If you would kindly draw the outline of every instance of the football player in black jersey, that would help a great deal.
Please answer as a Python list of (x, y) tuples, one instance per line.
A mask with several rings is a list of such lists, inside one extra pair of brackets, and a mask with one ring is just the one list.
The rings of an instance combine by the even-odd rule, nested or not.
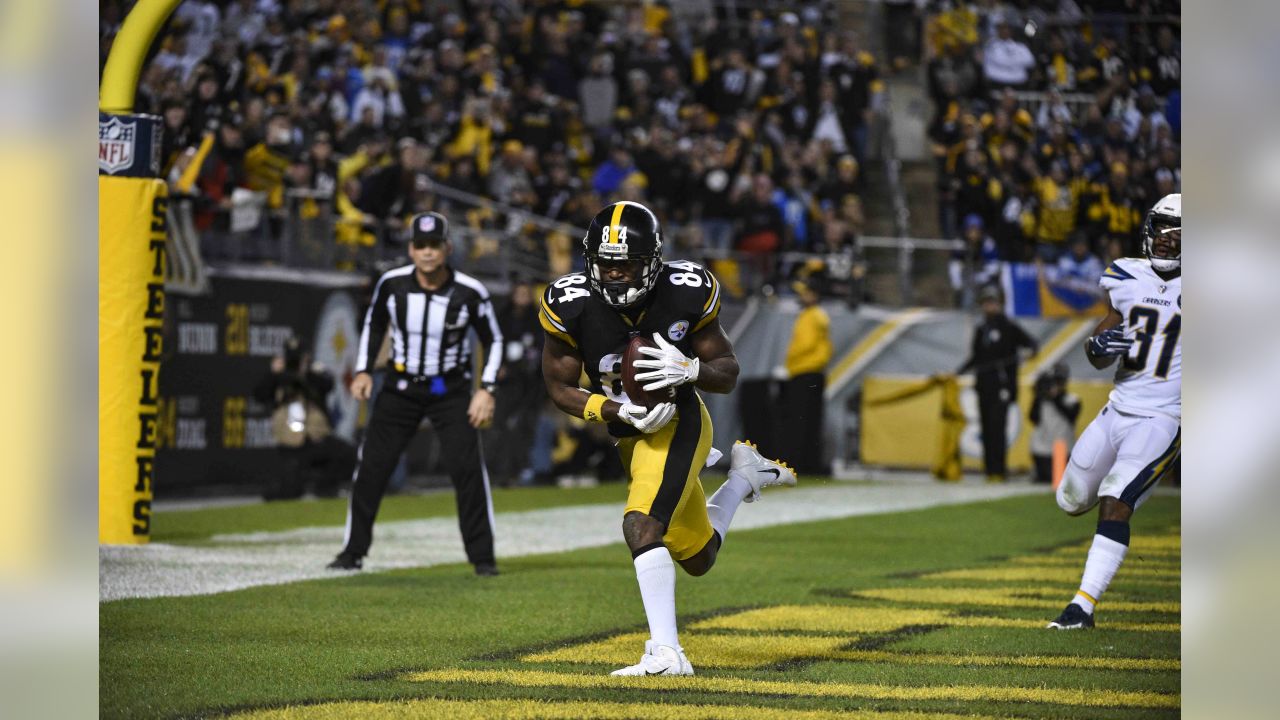
[[(623, 535), (631, 550), (651, 635), (639, 664), (615, 671), (614, 675), (690, 675), (694, 672), (678, 641), (675, 606), (675, 563), (696, 577), (711, 569), (739, 503), (754, 500), (763, 486), (796, 484), (794, 472), (784, 464), (764, 459), (749, 442), (734, 443), (729, 478), (707, 502), (698, 474), (712, 453), (712, 422), (696, 390), (726, 394), (734, 389), (739, 370), (732, 344), (718, 322), (721, 287), (709, 271), (689, 261), (662, 262), (662, 235), (658, 218), (642, 204), (625, 201), (608, 205), (595, 216), (584, 239), (585, 272), (566, 275), (550, 283), (540, 302), (540, 321), (547, 334), (543, 357), (543, 375), (550, 397), (562, 411), (591, 422), (607, 422), (629, 475), (629, 493), (623, 520)], [(633, 403), (624, 391), (621, 376), (622, 356), (632, 337), (651, 336), (658, 346), (642, 348), (636, 378), (647, 392), (669, 389), (671, 400), (649, 408)], [(578, 387), (584, 365), (590, 389)]]

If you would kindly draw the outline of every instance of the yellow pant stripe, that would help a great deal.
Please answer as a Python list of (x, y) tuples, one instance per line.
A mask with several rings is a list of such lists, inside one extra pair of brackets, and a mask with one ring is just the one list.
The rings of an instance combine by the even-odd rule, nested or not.
[(629, 472), (630, 480), (628, 499), (624, 512), (639, 512), (650, 515), (668, 525), (663, 541), (675, 560), (688, 559), (702, 549), (710, 539), (713, 531), (706, 511), (706, 501), (699, 474), (710, 451), (713, 431), (709, 415), (699, 399), (695, 409), (688, 405), (667, 426), (653, 434), (622, 439), (619, 444), (622, 462)]

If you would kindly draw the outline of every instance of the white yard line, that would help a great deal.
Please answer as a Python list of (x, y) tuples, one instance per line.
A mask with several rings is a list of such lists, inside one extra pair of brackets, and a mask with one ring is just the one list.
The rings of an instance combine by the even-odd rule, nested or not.
[[(214, 536), (210, 545), (190, 546), (156, 543), (140, 546), (100, 546), (100, 602), (134, 598), (215, 594), (259, 586), (343, 576), (323, 568), (341, 547), (343, 527), (335, 526)], [(1048, 495), (1046, 488), (1028, 485), (946, 484), (883, 483), (843, 484), (769, 492), (760, 502), (739, 508), (726, 546), (732, 547), (732, 534), (746, 529), (927, 508), (1037, 493)], [(498, 514), (496, 532), (498, 561), (521, 556), (558, 552), (621, 543), (621, 503), (587, 505)], [(445, 518), (378, 523), (371, 555), (366, 559), (365, 572), (466, 562), (455, 518)]]

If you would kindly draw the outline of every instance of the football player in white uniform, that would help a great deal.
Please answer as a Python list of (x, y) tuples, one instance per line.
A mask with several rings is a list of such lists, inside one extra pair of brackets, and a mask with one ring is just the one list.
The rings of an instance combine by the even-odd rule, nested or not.
[(1049, 628), (1074, 629), (1094, 627), (1094, 607), (1124, 560), (1130, 540), (1129, 518), (1178, 460), (1180, 452), (1181, 395), (1181, 194), (1172, 194), (1160, 199), (1147, 215), (1142, 231), (1145, 259), (1127, 258), (1117, 260), (1106, 269), (1100, 283), (1109, 295), (1110, 311), (1086, 342), (1085, 351), (1092, 365), (1101, 369), (1120, 359), (1110, 400), (1084, 432), (1073, 449), (1056, 497), (1058, 505), (1070, 515), (1080, 515), (1099, 505), (1099, 519), (1078, 592)]

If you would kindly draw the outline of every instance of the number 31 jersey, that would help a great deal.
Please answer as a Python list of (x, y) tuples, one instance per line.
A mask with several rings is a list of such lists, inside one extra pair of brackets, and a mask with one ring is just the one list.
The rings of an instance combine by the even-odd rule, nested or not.
[(1135, 341), (1128, 354), (1122, 358), (1116, 371), (1115, 386), (1110, 395), (1110, 403), (1120, 410), (1139, 415), (1156, 412), (1181, 420), (1181, 276), (1166, 280), (1158, 276), (1147, 259), (1121, 258), (1112, 263), (1103, 274), (1099, 284), (1109, 293), (1111, 303), (1124, 319), (1125, 335)]
[[(584, 272), (565, 275), (550, 284), (542, 295), (539, 316), (541, 325), (548, 334), (574, 347), (582, 357), (592, 392), (604, 394), (609, 399), (624, 403), (630, 402), (623, 389), (621, 379), (622, 356), (630, 339), (638, 334), (650, 338), (658, 332), (687, 356), (692, 356), (691, 336), (717, 318), (720, 308), (720, 285), (710, 272), (692, 261), (665, 262), (653, 289), (642, 303), (625, 311), (613, 308), (589, 290), (588, 279)], [(676, 403), (681, 404), (694, 396), (693, 385), (685, 384), (677, 388)], [(609, 430), (616, 436), (634, 435), (634, 428), (620, 423), (610, 423)]]

